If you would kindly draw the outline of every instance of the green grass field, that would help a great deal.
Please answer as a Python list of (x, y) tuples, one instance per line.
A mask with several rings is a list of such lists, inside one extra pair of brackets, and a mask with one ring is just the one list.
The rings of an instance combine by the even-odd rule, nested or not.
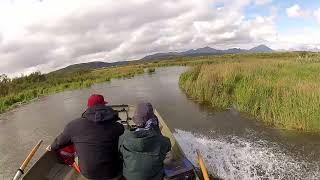
[(142, 74), (145, 72), (150, 73), (154, 73), (156, 67), (174, 66), (181, 65), (183, 66), (190, 65), (190, 66), (204, 63), (213, 63), (212, 59), (208, 57), (200, 57), (198, 58), (179, 58), (157, 61), (149, 63), (137, 63), (133, 62), (125, 66), (114, 67), (95, 70), (80, 70), (75, 72), (54, 74), (42, 74), (38, 72), (33, 73), (27, 76), (24, 76), (12, 79), (0, 75), (0, 114), (19, 105), (30, 101), (39, 97), (67, 90), (89, 87), (94, 84), (109, 81), (113, 78), (127, 78), (132, 77), (138, 74)]
[(262, 58), (258, 56), (252, 56), (249, 58), (241, 58), (227, 62), (223, 62), (209, 65), (199, 65), (182, 74), (179, 83), (181, 88), (191, 97), (201, 102), (210, 104), (211, 106), (224, 109), (234, 106), (241, 112), (245, 112), (253, 116), (267, 124), (278, 128), (295, 129), (305, 131), (316, 132), (320, 132), (320, 55), (315, 53), (292, 53), (290, 56)]
[[(6, 111), (9, 109), (13, 108), (17, 105), (28, 102), (36, 98), (46, 95), (59, 92), (66, 90), (83, 88), (85, 87), (89, 87), (94, 84), (109, 81), (113, 78), (126, 78), (135, 76), (135, 75), (144, 73), (144, 66), (127, 66), (125, 67), (117, 67), (104, 69), (85, 72), (79, 72), (67, 74), (53, 75), (36, 75), (43, 78), (33, 78), (32, 82), (29, 77), (20, 78), (7, 83), (7, 94), (0, 96), (0, 114)], [(5, 87), (3, 84), (2, 91)]]
[(133, 63), (126, 66), (109, 68), (89, 71), (82, 71), (70, 73), (41, 75), (36, 73), (25, 77), (0, 81), (0, 113), (4, 112), (14, 107), (18, 104), (28, 102), (33, 99), (46, 95), (71, 89), (89, 87), (95, 83), (109, 81), (113, 78), (122, 78), (131, 77), (146, 72), (150, 73), (154, 72), (156, 67), (175, 66), (189, 66), (193, 68), (182, 74), (179, 81), (180, 86), (186, 93), (189, 96), (200, 102), (207, 103), (216, 108), (224, 109), (234, 106), (241, 112), (245, 112), (253, 116), (269, 125), (280, 128), (291, 129), (296, 129), (305, 131), (316, 132), (320, 131), (320, 53), (293, 52), (289, 53), (248, 54), (225, 55), (217, 56), (187, 57), (181, 57), (141, 64)]

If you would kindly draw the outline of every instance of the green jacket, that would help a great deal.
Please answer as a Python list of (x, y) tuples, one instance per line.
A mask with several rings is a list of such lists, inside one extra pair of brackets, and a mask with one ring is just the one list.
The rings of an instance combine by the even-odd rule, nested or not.
[(171, 150), (171, 144), (169, 138), (165, 137), (158, 130), (150, 129), (152, 130), (135, 131), (125, 130), (124, 134), (120, 137), (119, 142), (119, 151), (121, 152), (123, 160), (123, 176), (128, 180), (162, 180), (164, 173), (163, 162), (166, 156), (165, 154)]

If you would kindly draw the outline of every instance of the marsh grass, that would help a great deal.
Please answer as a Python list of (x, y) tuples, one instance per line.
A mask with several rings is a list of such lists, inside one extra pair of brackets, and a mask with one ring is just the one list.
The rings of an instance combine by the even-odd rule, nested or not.
[(146, 71), (150, 74), (154, 73), (155, 72), (155, 68), (151, 67), (149, 69), (148, 67)]
[(243, 60), (236, 62), (231, 62), (197, 66), (182, 74), (179, 81), (180, 87), (191, 97), (201, 102), (206, 102), (213, 106), (225, 109), (231, 106), (235, 106), (240, 112), (248, 113), (261, 120), (265, 123), (271, 126), (288, 129), (296, 129), (305, 131), (320, 132), (320, 65), (319, 56), (313, 55), (311, 59), (308, 55), (304, 57), (299, 56), (289, 59), (284, 58), (280, 59), (269, 59), (266, 61), (259, 58)]
[(17, 93), (9, 93), (8, 95), (0, 97), (0, 113), (2, 113), (21, 104), (26, 103), (30, 101), (39, 97), (54, 93), (61, 92), (65, 90), (77, 89), (82, 88), (89, 87), (96, 83), (99, 83), (109, 81), (114, 78), (129, 78), (135, 76), (135, 75), (144, 73), (143, 67), (133, 66), (127, 66), (123, 67), (119, 67), (103, 69), (87, 72), (83, 74), (79, 74), (75, 73), (58, 75), (49, 75), (46, 80), (42, 82), (37, 84), (37, 86), (31, 86)]
[(0, 96), (0, 113), (4, 112), (22, 103), (26, 103), (39, 97), (66, 90), (88, 87), (94, 84), (109, 81), (114, 78), (130, 78), (138, 74), (143, 74), (145, 69), (149, 72), (154, 71), (156, 67), (177, 66), (188, 66), (192, 68), (180, 76), (179, 85), (187, 94), (196, 100), (213, 106), (224, 109), (234, 106), (240, 111), (250, 114), (269, 125), (281, 128), (302, 130), (316, 132), (320, 132), (320, 57), (319, 53), (299, 52), (291, 52), (289, 53), (236, 54), (216, 56), (186, 57), (180, 57), (147, 63), (133, 62), (125, 66), (109, 68), (83, 72), (65, 73), (58, 75), (51, 74), (32, 77), (37, 81), (30, 81), (30, 78), (22, 78), (14, 87), (18, 87), (13, 91), (11, 90), (8, 94)]

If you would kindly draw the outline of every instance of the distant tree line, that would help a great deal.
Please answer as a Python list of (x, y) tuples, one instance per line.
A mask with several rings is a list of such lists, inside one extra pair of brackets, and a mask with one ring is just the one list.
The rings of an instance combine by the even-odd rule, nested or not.
[(74, 89), (86, 87), (90, 87), (92, 84), (102, 82), (109, 81), (113, 78), (121, 78), (132, 77), (137, 74), (141, 74), (144, 73), (144, 67), (136, 66), (128, 66), (124, 67), (116, 67), (98, 70), (80, 70), (71, 72), (57, 73), (42, 74), (41, 72), (35, 72), (28, 75), (15, 78), (10, 78), (4, 74), (0, 75), (0, 114), (20, 103), (24, 103), (36, 98), (53, 93), (64, 91), (66, 89)]
[(32, 87), (36, 86), (40, 83), (45, 82), (47, 79), (45, 75), (40, 72), (34, 72), (29, 75), (11, 79), (5, 74), (0, 75), (0, 97), (3, 97), (8, 95), (20, 92), (26, 89), (29, 89), (32, 85)]
[(69, 82), (78, 81), (87, 77), (84, 75), (89, 73), (91, 71), (84, 70), (80, 70), (70, 74), (42, 74), (40, 71), (34, 72), (29, 75), (22, 75), (21, 77), (11, 78), (13, 79), (10, 78), (5, 74), (0, 75), (0, 97), (3, 97), (12, 94), (16, 94), (25, 90), (30, 89), (35, 89), (39, 87), (47, 86), (48, 87), (58, 85), (62, 83)]

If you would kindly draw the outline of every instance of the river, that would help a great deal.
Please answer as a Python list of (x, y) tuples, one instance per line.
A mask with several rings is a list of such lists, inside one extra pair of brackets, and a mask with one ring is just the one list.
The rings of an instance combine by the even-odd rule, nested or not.
[(95, 85), (89, 88), (64, 92), (44, 97), (15, 109), (0, 116), (0, 179), (11, 179), (17, 168), (28, 152), (39, 139), (43, 139), (44, 143), (33, 162), (45, 151), (45, 147), (50, 143), (69, 121), (80, 116), (85, 109), (87, 97), (92, 93), (99, 93), (104, 95), (110, 104), (134, 104), (141, 101), (148, 101), (152, 103), (166, 121), (189, 158), (195, 163), (195, 149), (201, 149), (210, 173), (225, 179), (320, 179), (320, 135), (272, 129), (265, 126), (251, 118), (239, 113), (233, 109), (226, 111), (220, 111), (198, 104), (191, 100), (179, 89), (178, 83), (179, 75), (186, 69), (182, 67), (171, 67), (169, 68), (158, 68), (155, 74), (145, 74), (129, 79), (121, 79)]

